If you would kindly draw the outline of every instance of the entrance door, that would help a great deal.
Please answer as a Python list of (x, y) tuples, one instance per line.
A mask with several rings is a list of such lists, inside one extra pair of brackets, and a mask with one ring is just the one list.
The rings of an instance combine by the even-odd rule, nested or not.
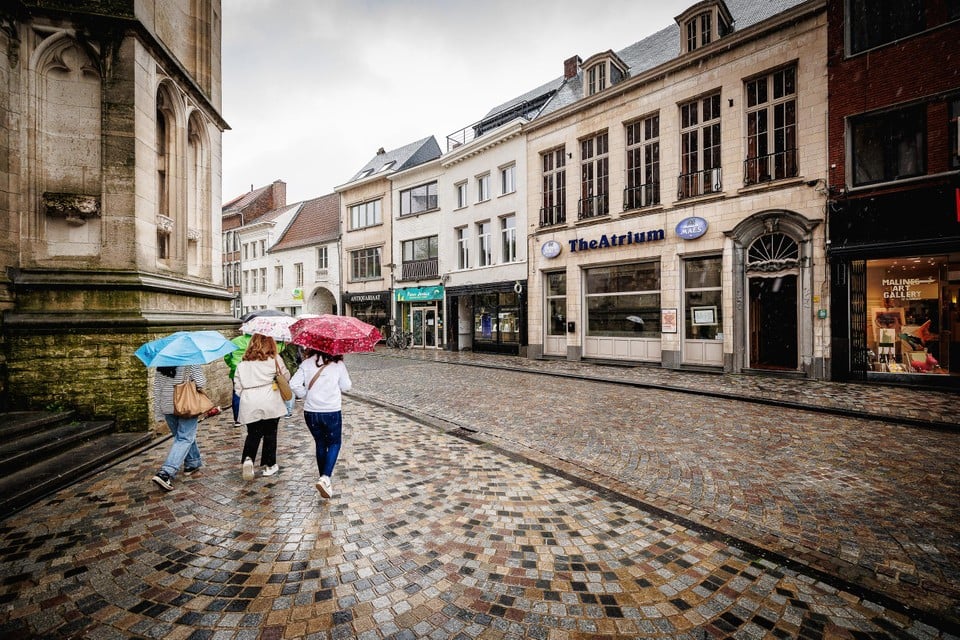
[(412, 322), (413, 346), (423, 348), (436, 348), (437, 344), (437, 311), (436, 307), (424, 307), (412, 309)]
[(750, 367), (762, 369), (796, 370), (800, 367), (798, 361), (797, 274), (790, 274), (767, 278), (750, 278), (749, 283), (750, 313), (749, 318), (750, 350)]

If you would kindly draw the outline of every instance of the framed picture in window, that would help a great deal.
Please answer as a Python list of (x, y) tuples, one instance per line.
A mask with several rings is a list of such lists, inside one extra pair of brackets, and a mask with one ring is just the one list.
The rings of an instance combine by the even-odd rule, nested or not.
[(661, 310), (661, 333), (677, 333), (677, 308), (666, 308)]
[(691, 307), (691, 322), (693, 326), (710, 326), (717, 325), (717, 306), (698, 306), (696, 307)]

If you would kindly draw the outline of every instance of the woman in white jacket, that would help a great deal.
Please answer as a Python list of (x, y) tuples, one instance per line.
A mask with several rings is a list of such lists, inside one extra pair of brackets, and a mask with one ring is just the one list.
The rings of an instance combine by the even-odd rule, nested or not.
[(342, 444), (342, 432), (341, 393), (349, 391), (353, 386), (341, 355), (331, 355), (307, 349), (303, 361), (291, 381), (291, 389), (298, 398), (304, 398), (304, 416), (306, 424), (315, 441), (317, 465), (321, 477), (315, 486), (323, 497), (330, 498), (333, 494), (331, 478)]
[(253, 334), (241, 361), (237, 366), (234, 376), (235, 390), (240, 399), (237, 421), (247, 426), (247, 433), (242, 452), (242, 474), (246, 481), (254, 478), (254, 462), (262, 439), (263, 447), (261, 456), (262, 476), (273, 476), (279, 469), (276, 459), (277, 445), (277, 430), (280, 417), (286, 415), (287, 409), (273, 378), (278, 374), (289, 380), (290, 373), (278, 355), (276, 341), (271, 337), (258, 334)]

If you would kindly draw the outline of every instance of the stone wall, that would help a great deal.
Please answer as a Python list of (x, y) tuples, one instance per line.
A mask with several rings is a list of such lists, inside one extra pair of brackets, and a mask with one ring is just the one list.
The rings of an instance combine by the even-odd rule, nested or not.
[[(117, 429), (123, 431), (148, 431), (156, 426), (153, 411), (153, 369), (148, 369), (133, 354), (140, 345), (159, 336), (145, 331), (126, 333), (93, 329), (41, 334), (16, 333), (7, 337), (6, 360), (10, 410), (74, 409), (84, 418), (115, 419)], [(222, 408), (229, 408), (231, 399), (231, 383), (225, 363), (219, 359), (205, 366), (208, 396)]]

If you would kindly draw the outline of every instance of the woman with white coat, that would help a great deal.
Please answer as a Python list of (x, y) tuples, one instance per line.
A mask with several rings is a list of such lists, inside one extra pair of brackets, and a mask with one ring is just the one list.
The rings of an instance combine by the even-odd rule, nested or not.
[(278, 354), (275, 339), (259, 334), (253, 334), (241, 361), (237, 366), (234, 376), (235, 391), (240, 398), (238, 420), (248, 428), (242, 454), (242, 475), (245, 480), (252, 480), (254, 476), (254, 463), (262, 439), (263, 447), (260, 461), (263, 476), (272, 476), (279, 471), (276, 458), (277, 448), (277, 430), (280, 417), (286, 415), (287, 409), (274, 380), (275, 376), (281, 375), (286, 379), (290, 379), (290, 373)]

